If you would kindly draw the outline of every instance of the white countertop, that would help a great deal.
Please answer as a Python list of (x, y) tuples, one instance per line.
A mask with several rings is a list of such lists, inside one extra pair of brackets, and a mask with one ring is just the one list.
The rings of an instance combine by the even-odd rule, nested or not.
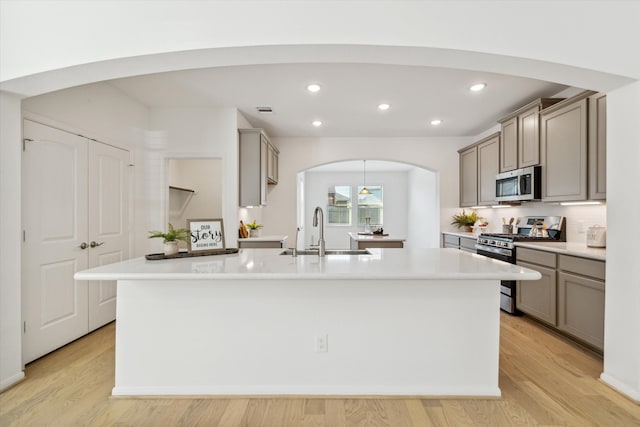
[(269, 235), (265, 236), (254, 237), (244, 238), (238, 238), (238, 241), (250, 241), (263, 242), (261, 241), (269, 242), (273, 241), (274, 242), (280, 242), (284, 241), (288, 239), (288, 236), (284, 235)]
[(242, 249), (236, 254), (149, 261), (142, 257), (78, 272), (73, 276), (78, 280), (152, 280), (259, 279), (341, 279), (364, 280), (412, 279), (441, 280), (453, 279), (462, 280), (535, 280), (541, 277), (539, 273), (519, 266), (454, 249), (406, 249), (369, 249), (372, 255), (334, 255), (321, 258), (316, 255), (301, 255), (297, 257), (279, 255), (282, 249)]
[(569, 255), (594, 259), (599, 260), (606, 261), (606, 248), (598, 248), (588, 247), (585, 243), (569, 242), (514, 242), (515, 247), (521, 247), (552, 252)]
[(380, 241), (402, 241), (402, 242), (406, 240), (406, 238), (393, 237), (389, 236), (375, 235), (362, 235), (352, 232), (348, 232), (350, 238), (357, 241), (373, 241), (371, 240)]

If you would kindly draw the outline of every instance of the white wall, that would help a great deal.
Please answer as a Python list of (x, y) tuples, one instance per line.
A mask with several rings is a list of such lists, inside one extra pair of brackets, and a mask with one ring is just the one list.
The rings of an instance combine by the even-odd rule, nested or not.
[(95, 83), (24, 99), (22, 103), (23, 111), (36, 114), (29, 117), (46, 119), (44, 124), (51, 124), (62, 127), (66, 130), (78, 133), (93, 139), (129, 150), (140, 143), (144, 138), (144, 133), (148, 125), (149, 111), (147, 107), (127, 96), (107, 83)]
[[(586, 228), (595, 225), (605, 226), (607, 222), (607, 205), (562, 206), (558, 204), (536, 202), (527, 202), (520, 205), (509, 208), (501, 208), (497, 209), (487, 208), (475, 209), (480, 217), (489, 222), (485, 232), (498, 233), (502, 232), (502, 218), (518, 217), (523, 216), (564, 216), (566, 219), (566, 241), (573, 242), (586, 243)], [(450, 224), (443, 230), (452, 231), (459, 231), (461, 230)], [(580, 231), (581, 222), (585, 231)], [(465, 207), (465, 211), (469, 212), (471, 209)], [(445, 218), (450, 222), (452, 217)]]
[[(305, 174), (306, 199), (305, 204), (305, 211), (308, 217), (307, 226), (304, 230), (304, 246), (308, 247), (312, 241), (316, 244), (319, 237), (319, 228), (312, 227), (312, 217), (315, 207), (319, 206), (323, 209), (325, 224), (324, 230), (326, 246), (329, 249), (346, 249), (350, 247), (350, 242), (347, 232), (353, 232), (364, 231), (364, 226), (357, 225), (357, 186), (363, 184), (363, 172), (320, 172), (310, 171)], [(405, 238), (407, 234), (408, 213), (407, 188), (407, 172), (385, 172), (367, 171), (367, 186), (383, 185), (383, 229), (393, 237)], [(327, 210), (328, 188), (336, 185), (348, 185), (352, 187), (352, 225), (327, 225)]]
[(21, 123), (20, 98), (0, 91), (0, 110), (2, 114), (2, 123), (0, 130), (0, 208), (0, 276), (0, 391), (23, 378), (22, 365), (21, 290), (21, 266), (20, 262), (21, 222), (21, 140), (22, 136)]
[(440, 219), (439, 196), (441, 189), (439, 188), (438, 175), (430, 171), (417, 168), (413, 168), (408, 173), (408, 181), (407, 186), (408, 200), (409, 228), (405, 247), (418, 248), (436, 248), (440, 246)]
[[(169, 185), (180, 188), (193, 189), (193, 193), (170, 191), (170, 205), (176, 203), (180, 206), (189, 194), (189, 200), (182, 212), (169, 213), (169, 221), (175, 228), (186, 228), (188, 219), (217, 218), (222, 218), (222, 186), (221, 182), (222, 176), (222, 164), (221, 159), (207, 158), (205, 159), (169, 159)], [(186, 242), (179, 242), (181, 248), (187, 247)]]
[(135, 256), (141, 256), (147, 253), (161, 251), (162, 239), (148, 239), (148, 230), (166, 230), (168, 219), (166, 211), (168, 193), (167, 158), (221, 158), (221, 180), (222, 216), (224, 223), (226, 244), (231, 247), (235, 245), (237, 235), (238, 199), (238, 160), (237, 125), (238, 116), (236, 108), (153, 108), (150, 113), (150, 130), (144, 143), (135, 149), (136, 174), (137, 186), (136, 190), (135, 245)]
[[(458, 171), (456, 166), (458, 162), (458, 149), (472, 142), (471, 138), (464, 137), (456, 138), (293, 138), (274, 138), (280, 150), (279, 165), (279, 184), (271, 187), (268, 193), (267, 206), (263, 208), (263, 220), (274, 232), (294, 236), (297, 223), (296, 205), (297, 173), (313, 167), (338, 161), (362, 159), (365, 152), (368, 159), (394, 161), (411, 164), (436, 172), (440, 186), (440, 227), (447, 226), (449, 217), (458, 210)], [(305, 218), (306, 228), (310, 227), (311, 217)]]
[[(607, 90), (631, 82), (605, 73), (640, 78), (640, 60), (627, 53), (635, 51), (640, 32), (637, 24), (640, 7), (638, 2), (604, 0), (579, 2), (563, 0), (542, 3), (536, 0), (512, 2), (494, 1), (259, 1), (245, 2), (223, 1), (75, 2), (51, 0), (47, 2), (0, 2), (0, 74), (3, 80), (16, 79), (1, 89), (32, 95), (87, 82), (168, 70), (247, 63), (300, 62), (377, 62), (464, 68), (525, 76), (599, 90)], [(42, 80), (36, 73), (60, 69)], [(587, 23), (598, 23), (596, 31)], [(84, 67), (72, 68), (78, 64), (91, 64)]]
[(607, 253), (605, 319), (604, 366), (602, 379), (636, 400), (640, 401), (640, 264), (638, 257), (638, 242), (640, 242), (640, 228), (635, 217), (640, 210), (640, 194), (635, 187), (639, 181), (637, 174), (640, 157), (640, 81), (627, 87), (607, 93), (607, 206), (608, 210), (607, 233)]

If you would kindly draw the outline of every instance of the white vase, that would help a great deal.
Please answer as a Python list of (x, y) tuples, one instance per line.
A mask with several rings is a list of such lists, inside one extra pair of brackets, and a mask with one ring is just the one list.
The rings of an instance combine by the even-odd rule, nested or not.
[(259, 237), (259, 229), (250, 229), (249, 232), (249, 237)]
[(178, 253), (178, 241), (171, 241), (167, 242), (164, 242), (164, 255), (173, 255)]

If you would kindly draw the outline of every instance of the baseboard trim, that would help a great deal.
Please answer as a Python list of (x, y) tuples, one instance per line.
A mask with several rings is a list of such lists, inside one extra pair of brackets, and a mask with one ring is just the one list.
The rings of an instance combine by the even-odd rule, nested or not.
[(3, 392), (9, 388), (10, 388), (20, 382), (25, 378), (25, 375), (23, 371), (21, 371), (4, 380), (0, 382), (0, 392)]
[(602, 373), (599, 379), (604, 383), (616, 391), (622, 394), (637, 404), (640, 404), (640, 391), (632, 389), (632, 388), (613, 377), (607, 374)]

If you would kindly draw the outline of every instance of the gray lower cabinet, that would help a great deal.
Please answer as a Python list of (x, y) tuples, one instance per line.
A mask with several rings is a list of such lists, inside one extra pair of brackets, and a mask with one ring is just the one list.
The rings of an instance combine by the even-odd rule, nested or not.
[(467, 252), (476, 253), (475, 245), (476, 243), (476, 238), (470, 238), (454, 235), (443, 233), (442, 247), (447, 248), (453, 248), (462, 250)]
[(523, 312), (535, 317), (553, 326), (557, 325), (557, 315), (556, 311), (557, 299), (557, 288), (556, 271), (555, 269), (525, 262), (517, 261), (518, 265), (540, 272), (543, 277), (537, 281), (518, 281), (516, 285), (516, 307)]
[(601, 350), (603, 349), (604, 343), (605, 273), (605, 262), (564, 255), (559, 255), (558, 278), (558, 328), (563, 331)]
[(604, 328), (605, 262), (596, 260), (518, 247), (516, 250), (517, 264), (540, 272), (543, 277), (539, 281), (517, 281), (516, 307), (523, 312), (599, 350), (603, 350)]

